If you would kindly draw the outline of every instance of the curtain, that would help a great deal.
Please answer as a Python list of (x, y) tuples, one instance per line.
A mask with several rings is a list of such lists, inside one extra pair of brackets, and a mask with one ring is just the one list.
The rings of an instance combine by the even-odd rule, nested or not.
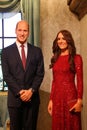
[(20, 0), (0, 0), (0, 18), (8, 18), (14, 15), (20, 11)]
[(28, 38), (29, 43), (34, 44), (32, 45), (40, 46), (40, 0), (21, 0), (21, 10), (23, 18), (24, 19), (28, 21), (30, 28), (29, 26), (30, 31), (29, 40)]

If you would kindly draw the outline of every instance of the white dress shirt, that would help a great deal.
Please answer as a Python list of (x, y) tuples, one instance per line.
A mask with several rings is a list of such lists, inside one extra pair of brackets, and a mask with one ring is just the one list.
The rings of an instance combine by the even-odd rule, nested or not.
[[(17, 40), (16, 43), (16, 44), (21, 58), (22, 58), (21, 53), (21, 48), (22, 50), (21, 46), (21, 42), (20, 44)], [(27, 50), (28, 52), (27, 42), (22, 45), (24, 45), (24, 49), (26, 58), (27, 58)]]

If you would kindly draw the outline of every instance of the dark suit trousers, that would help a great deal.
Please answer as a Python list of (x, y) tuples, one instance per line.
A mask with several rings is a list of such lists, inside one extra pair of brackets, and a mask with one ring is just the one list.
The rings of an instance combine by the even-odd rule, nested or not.
[(22, 103), (22, 105), (21, 106), (17, 108), (11, 107), (8, 108), (10, 119), (10, 130), (36, 130), (37, 119), (38, 115), (39, 108), (39, 104), (34, 104), (31, 102), (29, 103)]

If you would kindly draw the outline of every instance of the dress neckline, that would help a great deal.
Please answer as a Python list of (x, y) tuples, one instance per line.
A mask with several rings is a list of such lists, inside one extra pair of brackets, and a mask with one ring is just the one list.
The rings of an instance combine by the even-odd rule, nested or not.
[(68, 54), (66, 55), (60, 55), (60, 57), (68, 57), (70, 55)]

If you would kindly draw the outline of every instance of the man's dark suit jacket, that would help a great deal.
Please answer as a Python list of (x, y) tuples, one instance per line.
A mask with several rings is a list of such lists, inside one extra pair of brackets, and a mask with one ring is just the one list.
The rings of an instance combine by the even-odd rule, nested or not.
[(6, 82), (8, 86), (8, 106), (11, 107), (18, 107), (20, 106), (22, 101), (17, 96), (20, 90), (25, 89), (33, 88), (35, 91), (32, 97), (31, 102), (35, 103), (39, 103), (40, 102), (39, 98), (39, 94), (38, 90), (42, 82), (44, 75), (44, 69), (43, 56), (40, 48), (33, 46), (28, 43), (28, 51), (26, 64), (26, 68), (24, 71), (21, 59), (17, 48), (16, 43), (15, 43), (5, 48), (2, 51), (1, 59), (2, 63), (3, 77)]

